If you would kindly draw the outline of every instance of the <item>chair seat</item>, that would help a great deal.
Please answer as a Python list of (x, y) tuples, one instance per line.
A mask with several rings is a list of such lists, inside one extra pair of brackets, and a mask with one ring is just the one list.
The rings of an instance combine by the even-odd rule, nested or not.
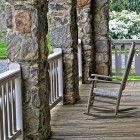
[(96, 88), (94, 88), (93, 92), (96, 96), (100, 96), (105, 97), (117, 99), (119, 92), (116, 92), (104, 89)]

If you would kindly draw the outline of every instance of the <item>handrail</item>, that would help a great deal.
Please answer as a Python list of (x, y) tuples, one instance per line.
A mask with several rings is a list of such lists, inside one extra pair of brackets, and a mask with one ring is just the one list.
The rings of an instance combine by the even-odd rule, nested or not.
[(63, 98), (63, 74), (62, 59), (62, 50), (61, 48), (58, 48), (54, 49), (54, 52), (48, 56), (49, 67), (49, 71), (50, 85), (50, 98), (49, 103), (50, 101), (50, 107), (51, 109), (55, 107)]
[(112, 42), (114, 44), (127, 44), (128, 43), (129, 44), (133, 42), (136, 42), (134, 43), (139, 44), (140, 43), (140, 39), (112, 39), (111, 43)]
[(115, 72), (112, 72), (112, 75), (121, 75), (123, 74), (122, 69), (124, 69), (127, 61), (128, 55), (129, 50), (132, 42), (135, 42), (136, 53), (135, 54), (132, 65), (133, 71), (134, 72), (130, 71), (130, 75), (140, 75), (140, 69), (139, 65), (140, 59), (140, 40), (136, 39), (138, 40), (132, 39), (115, 39), (111, 40), (111, 42), (113, 44), (114, 50), (112, 52), (112, 68), (116, 69), (115, 70)]
[(19, 65), (14, 63), (15, 64), (10, 64), (9, 69), (9, 70), (1, 74), (0, 75), (0, 139), (3, 140), (23, 140), (23, 129), (22, 112), (22, 108), (21, 89), (21, 74), (20, 67)]
[[(59, 52), (53, 52), (55, 53), (49, 54), (48, 58), (48, 62), (58, 58), (62, 56), (62, 51), (57, 51)], [(55, 51), (55, 49), (53, 50)]]

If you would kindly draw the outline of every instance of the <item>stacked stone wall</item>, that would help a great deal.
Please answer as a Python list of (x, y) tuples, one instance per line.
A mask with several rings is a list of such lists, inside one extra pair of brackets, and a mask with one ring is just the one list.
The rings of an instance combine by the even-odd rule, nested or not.
[(96, 0), (94, 1), (93, 14), (93, 24), (94, 33), (93, 33), (95, 45), (95, 52), (96, 57), (95, 59), (96, 67), (95, 72), (99, 74), (102, 74), (109, 75), (110, 69), (110, 51), (109, 33), (109, 0)]
[(87, 0), (77, 0), (77, 4), (78, 22), (78, 38), (81, 39), (82, 43), (82, 58), (83, 62), (82, 66), (83, 70), (83, 74), (82, 79), (83, 83), (88, 83), (87, 79), (91, 73), (95, 73), (109, 75), (110, 69), (110, 52), (109, 33), (109, 0), (97, 0), (93, 1)]
[(5, 42), (6, 26), (6, 22), (5, 13), (5, 0), (1, 0), (0, 3), (0, 43), (3, 42)]
[(46, 44), (47, 23), (46, 17), (47, 13), (47, 5), (46, 0), (28, 0), (24, 1), (20, 0), (14, 1), (16, 0), (7, 0), (6, 9), (7, 33), (7, 56), (11, 62), (15, 62), (21, 64), (22, 79), (22, 83), (23, 91), (22, 89), (23, 109), (23, 118), (24, 140), (42, 140), (47, 139), (50, 135), (51, 128), (50, 127), (50, 118), (49, 95), (49, 88), (48, 65), (47, 60), (48, 52)]
[(90, 0), (77, 0), (77, 10), (78, 16), (77, 20), (78, 24), (78, 38), (81, 39), (82, 53), (82, 82), (85, 83), (89, 83), (88, 80), (89, 75), (94, 72), (94, 51), (93, 38), (92, 33), (93, 35), (92, 22), (92, 12), (91, 14), (92, 8), (92, 1)]
[(50, 27), (49, 25), (50, 31), (51, 47), (54, 48), (62, 48), (63, 52), (63, 67), (64, 73), (63, 71), (64, 81), (64, 104), (72, 104), (79, 100), (79, 96), (78, 81), (79, 83), (78, 74), (78, 67), (77, 50), (78, 34), (77, 30), (76, 17), (76, 1), (74, 0), (53, 0), (49, 1), (49, 7)]

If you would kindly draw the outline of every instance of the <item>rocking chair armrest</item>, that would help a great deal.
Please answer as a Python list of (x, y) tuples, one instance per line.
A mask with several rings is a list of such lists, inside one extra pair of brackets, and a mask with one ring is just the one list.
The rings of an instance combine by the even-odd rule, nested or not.
[(91, 74), (91, 78), (93, 76), (94, 77), (101, 78), (105, 78), (111, 80), (115, 79), (116, 80), (120, 80), (121, 81), (123, 79), (120, 79), (109, 76), (96, 74)]
[(91, 76), (93, 76), (101, 78), (106, 78), (111, 80), (112, 78), (113, 80), (113, 77), (104, 75), (95, 74), (91, 74)]
[(121, 84), (121, 82), (116, 80), (109, 81), (107, 80), (102, 80), (89, 77), (88, 80), (90, 81), (94, 81), (98, 82), (107, 83), (117, 84)]

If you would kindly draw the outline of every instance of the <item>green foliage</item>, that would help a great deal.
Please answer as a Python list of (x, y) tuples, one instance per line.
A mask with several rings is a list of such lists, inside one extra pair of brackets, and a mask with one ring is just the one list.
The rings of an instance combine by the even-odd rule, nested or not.
[(5, 8), (5, 0), (0, 0), (0, 10)]
[[(140, 81), (140, 76), (135, 76), (129, 75), (128, 78), (128, 80), (138, 80), (139, 79)], [(117, 76), (113, 76), (113, 78), (122, 79), (122, 76), (118, 75)], [(133, 68), (131, 68), (131, 72), (135, 72), (135, 69)], [(121, 68), (123, 69), (120, 71), (124, 72), (125, 68)], [(112, 69), (112, 72), (115, 72), (115, 69)]]
[(140, 0), (110, 0), (110, 11), (112, 11), (121, 12), (122, 10), (135, 11), (138, 13), (140, 12)]
[[(140, 80), (140, 76), (130, 76), (132, 75), (128, 76), (128, 80)], [(122, 76), (113, 76), (113, 78), (122, 79)]]
[(52, 50), (51, 48), (50, 37), (49, 32), (46, 37), (47, 43), (48, 44), (46, 44), (49, 51), (50, 54)]
[(140, 14), (138, 14), (135, 12), (130, 12), (126, 10), (121, 11), (123, 12), (116, 12), (114, 11), (110, 12), (109, 30), (109, 33), (112, 39), (140, 39)]
[[(49, 55), (50, 54), (52, 50), (50, 38), (50, 35), (49, 30), (46, 36), (47, 43), (47, 47), (49, 51)], [(48, 27), (50, 25), (50, 21), (51, 17), (48, 13), (47, 15)]]
[(6, 56), (6, 43), (4, 42), (2, 43), (0, 43), (0, 56)]

